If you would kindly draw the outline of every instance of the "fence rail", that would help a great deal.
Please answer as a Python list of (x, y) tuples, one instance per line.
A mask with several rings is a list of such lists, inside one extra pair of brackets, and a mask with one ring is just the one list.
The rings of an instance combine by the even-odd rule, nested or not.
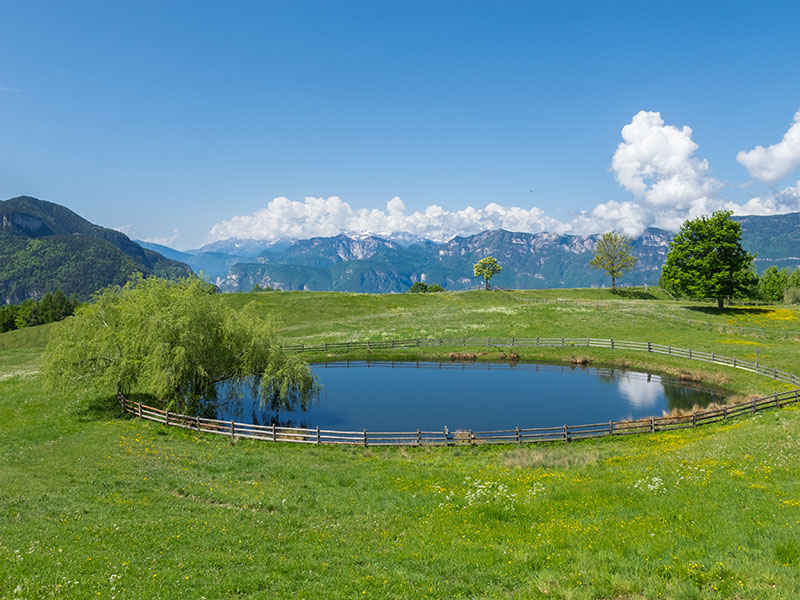
[[(446, 425), (439, 431), (421, 430), (400, 432), (382, 431), (344, 431), (315, 428), (286, 427), (225, 421), (180, 414), (131, 401), (119, 392), (117, 396), (122, 408), (137, 417), (199, 432), (276, 442), (378, 446), (442, 446), (527, 443), (551, 441), (567, 441), (600, 437), (629, 435), (691, 428), (798, 402), (800, 390), (796, 388), (739, 404), (694, 412), (688, 415), (655, 417), (633, 420), (547, 427), (481, 431), (463, 430), (450, 431)], [(533, 338), (497, 337), (421, 338), (417, 339), (327, 343), (312, 345), (301, 344), (285, 347), (289, 351), (305, 352), (446, 346), (529, 347), (588, 347), (656, 353), (717, 364), (752, 372), (799, 387), (800, 376), (755, 362), (707, 352), (655, 343), (585, 337)]]

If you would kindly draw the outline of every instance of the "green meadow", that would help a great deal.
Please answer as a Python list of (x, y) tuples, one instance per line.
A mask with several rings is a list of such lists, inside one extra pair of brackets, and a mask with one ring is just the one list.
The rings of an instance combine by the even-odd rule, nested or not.
[[(276, 444), (205, 435), (138, 420), (122, 412), (108, 389), (74, 394), (44, 391), (37, 361), (55, 324), (0, 334), (0, 598), (542, 598), (591, 599), (800, 598), (800, 409), (795, 405), (704, 427), (651, 435), (535, 445), (397, 449)], [(427, 337), (593, 337), (656, 342), (754, 360), (792, 372), (800, 372), (800, 334), (800, 309), (790, 306), (735, 307), (719, 312), (707, 304), (673, 301), (657, 290), (624, 290), (616, 295), (607, 290), (561, 290), (379, 295), (295, 292), (220, 295), (218, 300), (241, 308), (250, 301), (279, 324), (287, 343), (313, 343)], [(583, 348), (523, 349), (520, 359), (646, 367), (656, 372), (688, 374), (747, 398), (786, 389), (786, 385), (747, 372), (665, 356)], [(347, 354), (351, 358), (445, 358), (463, 348), (440, 348)], [(467, 347), (480, 360), (497, 360), (504, 349)], [(334, 360), (346, 355), (320, 352), (309, 359)], [(735, 334), (734, 327), (752, 327), (764, 332)]]

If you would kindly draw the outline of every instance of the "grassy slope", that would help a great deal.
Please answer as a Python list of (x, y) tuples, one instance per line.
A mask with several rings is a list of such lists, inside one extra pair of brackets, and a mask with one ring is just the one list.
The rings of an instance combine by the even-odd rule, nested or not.
[[(800, 483), (800, 410), (785, 409), (698, 430), (564, 445), (400, 450), (273, 445), (195, 435), (123, 417), (108, 394), (67, 395), (42, 392), (34, 361), (47, 329), (0, 339), (0, 374), (24, 370), (0, 382), (0, 597), (282, 597), (721, 598), (791, 598), (800, 595)], [(384, 296), (272, 293), (221, 297), (236, 305), (254, 298), (285, 322), (287, 335), (298, 340), (361, 339), (414, 335), (485, 335), (587, 335), (661, 341), (750, 358), (757, 346), (764, 362), (797, 371), (798, 344), (712, 334), (658, 320), (625, 316), (611, 310), (569, 306), (517, 306), (500, 294), (467, 293), (438, 296)], [(743, 391), (769, 389), (771, 383), (742, 373), (727, 383)], [(781, 308), (787, 326), (798, 313)], [(662, 311), (687, 310), (665, 302)], [(719, 317), (754, 319), (752, 313)], [(756, 315), (769, 326), (771, 312)], [(597, 360), (616, 360), (615, 356), (591, 355)]]

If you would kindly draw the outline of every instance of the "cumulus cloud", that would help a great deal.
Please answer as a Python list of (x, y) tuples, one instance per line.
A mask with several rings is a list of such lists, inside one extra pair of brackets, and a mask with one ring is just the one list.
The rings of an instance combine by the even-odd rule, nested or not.
[[(658, 112), (640, 111), (622, 130), (623, 142), (619, 144), (612, 160), (611, 168), (619, 184), (634, 195), (635, 203), (627, 206), (627, 213), (638, 213), (638, 222), (675, 231), (685, 219), (734, 206), (715, 197), (723, 184), (711, 176), (708, 161), (694, 156), (698, 146), (692, 139), (692, 129), (686, 125), (681, 128), (666, 124)], [(594, 210), (609, 213), (618, 212), (617, 205), (611, 203), (606, 207), (599, 206)], [(620, 215), (626, 220), (631, 216)]]
[[(693, 140), (691, 127), (667, 125), (659, 112), (640, 111), (621, 130), (622, 139), (612, 158), (611, 169), (618, 183), (633, 196), (633, 200), (604, 202), (565, 221), (548, 217), (540, 207), (505, 206), (494, 202), (479, 208), (468, 206), (460, 210), (447, 210), (438, 205), (431, 205), (422, 210), (408, 212), (403, 201), (396, 197), (388, 201), (383, 209), (355, 209), (338, 197), (307, 197), (300, 201), (277, 197), (251, 215), (236, 216), (213, 226), (209, 234), (209, 242), (235, 237), (269, 240), (294, 239), (341, 234), (390, 237), (401, 232), (436, 241), (446, 241), (457, 235), (468, 235), (497, 228), (534, 233), (543, 231), (584, 235), (613, 231), (636, 237), (650, 226), (676, 231), (685, 220), (721, 210), (730, 210), (739, 215), (778, 214), (800, 210), (800, 185), (739, 204), (718, 197), (723, 184), (712, 176), (708, 161), (695, 155), (699, 145)], [(778, 160), (781, 174), (800, 162), (800, 114), (799, 110), (793, 125), (780, 143), (765, 149), (759, 147), (748, 153), (739, 153), (738, 161), (754, 165), (752, 173), (774, 173)], [(762, 155), (772, 157), (772, 162), (762, 159)]]
[(776, 184), (779, 180), (789, 176), (796, 167), (800, 166), (800, 109), (794, 115), (792, 124), (786, 132), (781, 141), (766, 148), (759, 145), (749, 151), (740, 151), (737, 155), (737, 161), (746, 167), (752, 177), (769, 184)]
[(800, 211), (800, 181), (798, 181), (796, 187), (787, 187), (780, 191), (765, 197), (756, 197), (752, 198), (733, 212), (738, 215), (766, 215), (781, 214)]
[(489, 229), (504, 229), (530, 232), (568, 230), (569, 226), (555, 219), (546, 217), (540, 208), (505, 207), (492, 202), (481, 208), (467, 207), (461, 210), (450, 211), (433, 204), (422, 211), (407, 212), (403, 201), (396, 196), (387, 202), (385, 209), (354, 209), (337, 196), (327, 198), (307, 197), (302, 201), (293, 201), (283, 197), (275, 198), (252, 215), (237, 216), (212, 226), (208, 240), (213, 241), (234, 237), (273, 240), (328, 236), (344, 233), (352, 235), (374, 235), (387, 237), (403, 232), (436, 241), (446, 241), (458, 234), (473, 234)]

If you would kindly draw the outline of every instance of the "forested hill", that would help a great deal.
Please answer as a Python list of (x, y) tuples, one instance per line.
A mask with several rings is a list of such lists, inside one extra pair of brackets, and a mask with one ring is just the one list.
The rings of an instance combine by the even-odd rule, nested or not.
[(85, 299), (98, 289), (111, 284), (124, 284), (133, 272), (173, 278), (190, 275), (192, 270), (186, 265), (166, 258), (157, 252), (143, 248), (120, 232), (93, 224), (62, 205), (23, 196), (0, 202), (0, 303), (18, 303), (59, 289), (69, 296)]

